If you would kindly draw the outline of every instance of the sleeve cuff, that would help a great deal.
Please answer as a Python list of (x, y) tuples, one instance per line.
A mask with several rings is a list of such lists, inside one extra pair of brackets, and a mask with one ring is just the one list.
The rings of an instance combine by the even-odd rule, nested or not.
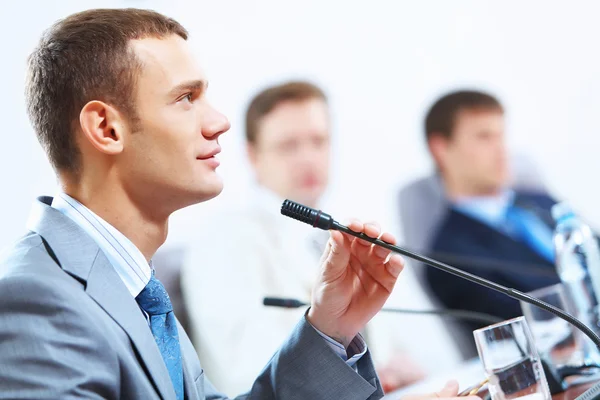
[(352, 340), (347, 350), (346, 350), (342, 344), (331, 338), (320, 331), (311, 324), (313, 328), (326, 342), (331, 349), (341, 358), (345, 361), (348, 366), (353, 367), (367, 351), (367, 345), (364, 339), (360, 333)]

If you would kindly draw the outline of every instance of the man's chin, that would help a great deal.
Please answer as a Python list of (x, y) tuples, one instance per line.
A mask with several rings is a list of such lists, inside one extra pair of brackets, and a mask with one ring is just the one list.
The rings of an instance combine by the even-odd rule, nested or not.
[(223, 186), (222, 182), (208, 186), (204, 185), (204, 186), (195, 190), (188, 190), (184, 193), (180, 194), (180, 198), (184, 204), (182, 204), (180, 208), (182, 208), (197, 204), (206, 202), (213, 199), (217, 197), (221, 194), (223, 190)]
[(199, 193), (199, 201), (197, 202), (204, 202), (213, 199), (217, 197), (222, 193), (224, 186), (221, 180), (218, 184), (213, 185), (209, 188), (205, 188), (204, 190)]
[(486, 183), (481, 185), (480, 190), (482, 193), (480, 194), (491, 195), (495, 195), (499, 193), (508, 188), (508, 184), (506, 181), (502, 180), (498, 179), (500, 180), (491, 181), (487, 182)]
[(318, 206), (321, 195), (316, 193), (309, 193), (311, 194), (303, 193), (305, 194), (300, 194), (296, 196), (297, 201), (296, 199), (295, 201), (307, 206), (312, 207), (314, 207), (313, 208)]

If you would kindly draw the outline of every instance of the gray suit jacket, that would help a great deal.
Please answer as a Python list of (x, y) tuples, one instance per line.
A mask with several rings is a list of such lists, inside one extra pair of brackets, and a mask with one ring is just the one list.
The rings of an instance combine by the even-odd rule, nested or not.
[[(50, 207), (52, 198), (42, 197), (35, 203), (28, 225), (29, 233), (0, 255), (0, 399), (175, 399), (175, 395), (164, 362), (141, 310), (97, 244), (78, 226), (60, 212)], [(289, 339), (273, 357), (251, 388), (241, 399), (376, 399), (384, 396), (368, 353), (357, 363), (358, 373), (344, 363), (327, 345), (314, 329), (303, 318), (292, 333)], [(194, 348), (181, 326), (179, 331), (183, 361), (186, 399), (223, 399), (204, 374)]]

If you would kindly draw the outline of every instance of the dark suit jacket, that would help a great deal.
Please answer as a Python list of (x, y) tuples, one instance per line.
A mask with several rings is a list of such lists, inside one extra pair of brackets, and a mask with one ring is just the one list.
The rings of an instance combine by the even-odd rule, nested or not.
[[(449, 207), (445, 217), (438, 229), (431, 246), (432, 257), (505, 286), (526, 292), (554, 284), (559, 282), (554, 265), (534, 251), (526, 244), (516, 240), (480, 221)], [(488, 313), (507, 320), (522, 314), (519, 302), (499, 293), (433, 268), (428, 268), (426, 272), (427, 281), (434, 295), (448, 308), (470, 310)], [(555, 226), (550, 213), (551, 208), (556, 202), (547, 195), (521, 192), (517, 192), (515, 199), (516, 204), (534, 213), (553, 230)], [(466, 330), (465, 334), (472, 336), (470, 331), (481, 327), (485, 324), (469, 323), (462, 323)]]

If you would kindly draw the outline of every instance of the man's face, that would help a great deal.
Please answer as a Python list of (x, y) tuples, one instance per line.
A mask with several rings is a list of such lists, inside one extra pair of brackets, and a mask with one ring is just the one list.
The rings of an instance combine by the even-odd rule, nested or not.
[(124, 149), (118, 160), (120, 174), (129, 194), (137, 201), (152, 202), (161, 211), (171, 211), (215, 197), (222, 191), (223, 183), (215, 171), (220, 162), (214, 156), (221, 150), (217, 138), (230, 128), (228, 120), (211, 106), (206, 97), (206, 79), (191, 53), (186, 41), (175, 35), (160, 39), (152, 38), (132, 41), (131, 46), (142, 65), (141, 71), (137, 78), (134, 99), (138, 120), (135, 131), (125, 136)]
[(469, 192), (465, 195), (494, 193), (501, 189), (507, 184), (508, 174), (507, 156), (505, 145), (505, 130), (503, 113), (499, 110), (491, 110), (463, 110), (457, 116), (451, 138), (443, 139), (445, 143), (439, 159), (442, 172), (456, 184)]
[(281, 103), (260, 120), (256, 142), (249, 146), (249, 155), (260, 184), (271, 190), (281, 197), (291, 199), (312, 206), (316, 205), (326, 188), (329, 176), (330, 142), (330, 121), (327, 104), (323, 100), (315, 98), (301, 101), (289, 101)]

